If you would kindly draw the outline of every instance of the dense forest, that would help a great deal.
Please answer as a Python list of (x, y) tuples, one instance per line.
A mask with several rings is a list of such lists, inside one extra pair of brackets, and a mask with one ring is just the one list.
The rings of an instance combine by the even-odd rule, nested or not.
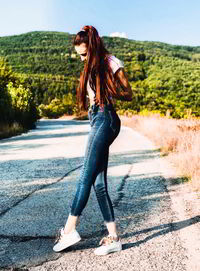
[[(73, 41), (74, 35), (60, 32), (37, 32), (39, 31), (15, 36), (0, 37), (0, 122), (4, 122), (9, 120), (13, 121), (15, 115), (17, 115), (17, 121), (24, 119), (25, 124), (32, 116), (31, 123), (39, 116), (58, 117), (64, 113), (71, 114), (76, 113), (76, 98), (75, 100), (76, 88), (80, 72), (83, 66), (73, 47)], [(148, 111), (158, 112), (163, 115), (167, 114), (176, 118), (181, 118), (193, 116), (200, 116), (200, 47), (173, 45), (159, 42), (139, 41), (131, 40), (123, 38), (103, 37), (104, 43), (109, 52), (119, 58), (123, 61), (133, 90), (133, 98), (132, 102), (117, 102), (116, 106), (118, 110), (139, 113)], [(24, 117), (23, 110), (27, 112)], [(25, 110), (25, 103), (27, 106), (27, 110)], [(20, 100), (22, 105), (18, 105)], [(12, 111), (8, 109), (12, 107)]]

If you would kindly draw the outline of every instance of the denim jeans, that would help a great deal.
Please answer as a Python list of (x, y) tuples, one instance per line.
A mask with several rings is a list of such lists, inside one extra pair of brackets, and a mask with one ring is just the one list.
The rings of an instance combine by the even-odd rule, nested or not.
[(119, 133), (121, 124), (120, 119), (111, 105), (104, 105), (104, 107), (93, 105), (88, 114), (90, 122), (91, 128), (88, 139), (84, 161), (76, 191), (75, 197), (72, 204), (71, 211), (71, 215), (76, 216), (80, 216), (87, 203), (90, 193), (92, 185), (95, 191), (98, 202), (105, 222), (110, 222), (114, 221), (114, 213), (112, 203), (108, 193), (107, 186), (107, 172), (109, 152), (109, 147), (115, 139)]

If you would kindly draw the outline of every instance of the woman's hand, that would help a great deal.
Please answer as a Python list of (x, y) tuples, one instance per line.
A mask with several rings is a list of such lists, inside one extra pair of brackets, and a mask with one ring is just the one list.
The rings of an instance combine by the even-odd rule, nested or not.
[(124, 70), (125, 69), (121, 68), (115, 73), (115, 77), (118, 83), (121, 88), (118, 92), (118, 95), (114, 98), (119, 99), (125, 101), (131, 101), (132, 99), (132, 90), (130, 84), (129, 84), (127, 75)]

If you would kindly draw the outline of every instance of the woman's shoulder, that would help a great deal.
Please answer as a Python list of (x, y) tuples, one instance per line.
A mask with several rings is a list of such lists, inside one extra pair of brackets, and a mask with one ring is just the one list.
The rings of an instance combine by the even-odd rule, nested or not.
[(119, 68), (123, 68), (124, 67), (124, 63), (119, 59), (113, 55), (108, 55), (108, 62), (113, 72), (113, 73), (117, 73), (116, 72)]

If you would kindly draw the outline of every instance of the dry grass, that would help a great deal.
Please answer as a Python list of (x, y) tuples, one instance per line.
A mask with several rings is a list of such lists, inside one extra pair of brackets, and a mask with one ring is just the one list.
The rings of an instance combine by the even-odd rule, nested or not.
[(163, 154), (168, 154), (168, 158), (174, 165), (177, 169), (180, 174), (190, 179), (192, 184), (195, 189), (200, 189), (200, 119), (181, 120), (171, 119), (154, 115), (146, 117), (136, 115), (128, 118), (126, 117), (122, 117), (123, 123), (128, 126), (139, 131), (152, 140), (157, 147), (160, 148)]

